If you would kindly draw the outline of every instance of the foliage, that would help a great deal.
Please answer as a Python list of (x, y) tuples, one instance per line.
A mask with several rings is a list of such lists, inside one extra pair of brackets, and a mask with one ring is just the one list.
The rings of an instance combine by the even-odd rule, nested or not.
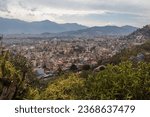
[(78, 77), (79, 76), (75, 74), (71, 74), (69, 75), (65, 75), (53, 82), (49, 84), (49, 85), (44, 92), (41, 93), (41, 99), (76, 99), (80, 98), (81, 93), (80, 93), (82, 90), (84, 84), (84, 80)]
[[(82, 75), (79, 75), (75, 73), (68, 74), (64, 75), (57, 79), (49, 83), (48, 87), (47, 88), (40, 91), (34, 90), (31, 94), (32, 99), (42, 99), (83, 99), (87, 100), (92, 99), (92, 100), (111, 99), (115, 99), (120, 100), (124, 99), (125, 100), (150, 99), (150, 63), (146, 63), (142, 62), (139, 63), (135, 66), (132, 62), (126, 61), (127, 62), (123, 62), (118, 65), (108, 65), (105, 70), (101, 71), (97, 73), (90, 73), (92, 72), (87, 73), (87, 78), (83, 78)], [(35, 94), (35, 98), (34, 97)]]
[(86, 87), (88, 90), (89, 91), (85, 94), (89, 94), (85, 96), (82, 97), (86, 97), (86, 99), (128, 99), (150, 99), (150, 64), (146, 63), (138, 63), (137, 67), (133, 67), (135, 66), (130, 62), (123, 62), (118, 65), (112, 66), (113, 65), (108, 65), (106, 69), (106, 70), (103, 71), (98, 73), (96, 76), (90, 76), (86, 82)]
[(30, 79), (34, 76), (32, 73), (31, 67), (29, 67), (29, 63), (28, 62), (25, 58), (20, 55), (14, 55), (8, 52), (2, 52), (0, 56), (0, 85), (1, 89), (0, 94), (0, 99), (22, 99), (27, 90), (27, 85), (32, 82), (30, 81), (34, 81)]
[(23, 99), (25, 99), (32, 100), (32, 99), (36, 100), (40, 99), (40, 94), (39, 89), (38, 89), (34, 87), (30, 86), (29, 88), (28, 86), (28, 90), (26, 94), (25, 94)]

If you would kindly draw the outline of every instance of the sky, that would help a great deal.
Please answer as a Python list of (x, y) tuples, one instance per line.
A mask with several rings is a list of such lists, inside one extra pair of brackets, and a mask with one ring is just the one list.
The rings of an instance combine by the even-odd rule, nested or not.
[(134, 26), (141, 27), (147, 24), (150, 24), (150, 0), (0, 0), (0, 17), (18, 19), (26, 21), (35, 21), (48, 20), (53, 21), (59, 23), (76, 23), (88, 26), (95, 26), (114, 25), (121, 26), (126, 25), (130, 25)]

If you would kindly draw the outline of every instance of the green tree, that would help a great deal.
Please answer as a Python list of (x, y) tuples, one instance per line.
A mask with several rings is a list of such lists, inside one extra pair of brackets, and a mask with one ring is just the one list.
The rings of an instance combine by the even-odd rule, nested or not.
[(81, 93), (83, 89), (82, 89), (84, 84), (84, 80), (78, 77), (78, 75), (74, 74), (67, 74), (60, 77), (60, 78), (50, 83), (46, 89), (41, 94), (41, 99), (80, 99)]
[(4, 52), (0, 57), (0, 75), (1, 93), (0, 98), (3, 99), (23, 99), (23, 97), (27, 90), (30, 84), (33, 82), (34, 78), (33, 78), (34, 76), (32, 72), (31, 66), (30, 65), (26, 59), (20, 55), (12, 55), (12, 54), (8, 52)]

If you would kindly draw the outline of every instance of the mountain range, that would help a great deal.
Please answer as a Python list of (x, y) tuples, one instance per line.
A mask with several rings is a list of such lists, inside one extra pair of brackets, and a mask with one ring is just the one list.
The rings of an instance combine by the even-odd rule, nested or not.
[(64, 36), (68, 37), (66, 36), (82, 37), (92, 37), (107, 36), (121, 36), (128, 35), (133, 32), (137, 30), (138, 29), (137, 27), (129, 26), (124, 26), (120, 27), (116, 26), (106, 26), (100, 27), (96, 26), (94, 27), (93, 27), (85, 29), (74, 31), (64, 32), (57, 34), (60, 36)]
[(120, 27), (116, 26), (107, 26), (99, 27), (97, 26), (93, 27), (89, 27), (75, 23), (71, 23), (59, 24), (48, 20), (40, 21), (28, 22), (16, 19), (14, 19), (0, 18), (0, 33), (3, 34), (40, 34), (52, 37), (53, 36), (65, 36), (78, 37), (82, 37), (99, 36), (110, 36), (117, 35), (119, 36), (131, 34), (133, 32), (138, 29), (137, 27), (129, 26), (124, 26)]
[(30, 34), (37, 34), (46, 32), (55, 33), (63, 32), (68, 31), (72, 31), (79, 30), (87, 28), (86, 26), (80, 25), (76, 23), (71, 23), (59, 24), (48, 20), (40, 21), (28, 22), (16, 19), (10, 19), (4, 18), (0, 18), (0, 33), (7, 34), (19, 34), (23, 33)]

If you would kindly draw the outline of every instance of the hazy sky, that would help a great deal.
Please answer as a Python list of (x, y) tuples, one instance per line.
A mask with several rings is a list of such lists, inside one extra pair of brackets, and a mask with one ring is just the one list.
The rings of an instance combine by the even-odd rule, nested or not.
[(27, 21), (35, 21), (44, 20), (46, 19), (60, 23), (77, 23), (89, 26), (95, 26), (95, 25), (99, 26), (106, 25), (119, 25), (117, 26), (125, 25), (142, 26), (148, 24), (150, 24), (150, 0), (0, 0), (0, 17), (13, 18), (19, 19)]

